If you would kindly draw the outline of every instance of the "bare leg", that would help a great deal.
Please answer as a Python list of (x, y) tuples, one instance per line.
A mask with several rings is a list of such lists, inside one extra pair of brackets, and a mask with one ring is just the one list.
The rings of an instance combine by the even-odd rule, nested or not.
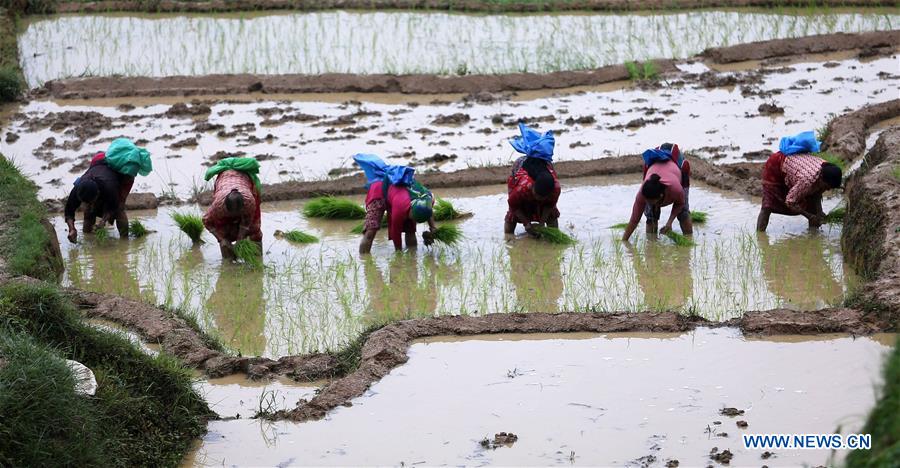
[(88, 234), (93, 233), (96, 222), (96, 215), (90, 209), (86, 209), (84, 213), (83, 230), (84, 234)]
[(223, 260), (235, 260), (236, 258), (233, 248), (230, 243), (220, 243), (220, 250)]
[(504, 233), (510, 235), (514, 234), (517, 223), (509, 221), (505, 221), (504, 224)]
[(128, 237), (129, 233), (129, 222), (127, 214), (125, 210), (121, 210), (115, 220), (116, 224), (120, 237), (120, 238), (124, 239)]
[[(823, 221), (825, 214), (822, 208), (822, 200), (821, 196), (813, 197), (809, 202), (808, 207), (809, 211), (820, 216)], [(822, 224), (809, 221), (809, 229), (815, 229), (819, 228)]]
[(693, 232), (692, 224), (692, 220), (690, 216), (683, 216), (678, 218), (679, 224), (681, 228), (682, 233), (687, 236), (691, 236)]
[(549, 218), (547, 222), (547, 226), (550, 227), (554, 228), (558, 228), (558, 218)]
[(412, 229), (405, 232), (406, 247), (409, 249), (417, 249), (417, 241), (415, 228)]
[(762, 207), (758, 215), (757, 226), (757, 232), (764, 232), (766, 231), (771, 213), (771, 210), (766, 209)]
[(378, 230), (366, 230), (364, 233), (360, 243), (359, 252), (361, 254), (369, 254), (376, 234)]

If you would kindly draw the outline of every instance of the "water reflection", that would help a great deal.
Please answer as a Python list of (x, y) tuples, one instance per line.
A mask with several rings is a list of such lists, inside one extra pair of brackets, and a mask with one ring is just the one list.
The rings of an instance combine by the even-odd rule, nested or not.
[(264, 270), (247, 268), (240, 265), (224, 264), (216, 282), (215, 289), (207, 302), (207, 308), (214, 318), (218, 334), (228, 346), (244, 355), (263, 355), (266, 347), (266, 337), (264, 333), (266, 318), (266, 302), (264, 298)]
[(825, 240), (822, 236), (815, 234), (795, 236), (787, 236), (773, 241), (764, 233), (758, 233), (758, 242), (763, 271), (769, 290), (781, 300), (784, 306), (801, 309), (812, 309), (828, 305), (822, 298), (840, 298), (843, 291), (841, 284), (834, 278), (834, 274), (825, 256)]

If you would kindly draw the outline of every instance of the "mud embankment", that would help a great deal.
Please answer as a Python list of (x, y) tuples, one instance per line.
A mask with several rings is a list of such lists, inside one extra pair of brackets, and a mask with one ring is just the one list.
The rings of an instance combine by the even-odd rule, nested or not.
[[(442, 76), (431, 74), (416, 74), (402, 75), (374, 74), (368, 75), (335, 73), (316, 75), (287, 74), (283, 75), (261, 75), (241, 74), (196, 76), (146, 77), (92, 77), (50, 81), (32, 91), (31, 96), (37, 98), (72, 99), (247, 94), (344, 93), (461, 94), (472, 95), (516, 91), (565, 89), (582, 86), (593, 86), (631, 79), (623, 63), (584, 71), (563, 71), (544, 74), (528, 73), (516, 73), (489, 75)], [(709, 49), (696, 58), (724, 63), (849, 50), (874, 50), (876, 54), (890, 53), (900, 47), (900, 30), (851, 34), (839, 33), (759, 42)], [(663, 74), (678, 74), (673, 60), (654, 60), (658, 73)]]
[[(311, 11), (337, 9), (370, 10), (388, 9), (487, 12), (543, 12), (566, 11), (624, 11), (748, 7), (809, 7), (809, 2), (803, 1), (743, 0), (589, 0), (507, 1), (501, 2), (481, 0), (234, 0), (192, 1), (163, 0), (151, 1), (131, 1), (111, 0), (109, 1), (83, 2), (71, 1), (58, 3), (52, 11), (59, 13), (86, 13), (120, 11), (165, 12), (193, 12), (197, 13), (234, 11), (289, 10)], [(815, 5), (835, 7), (881, 7), (885, 4), (876, 0), (816, 0)]]
[(869, 151), (860, 170), (848, 181), (846, 190), (847, 208), (842, 235), (842, 250), (846, 261), (854, 266), (858, 273), (868, 280), (854, 300), (859, 307), (881, 310), (885, 318), (896, 327), (900, 320), (900, 127), (892, 127), (881, 134), (873, 148)]
[(842, 115), (832, 120), (828, 125), (828, 135), (824, 142), (823, 150), (839, 156), (846, 161), (850, 162), (863, 155), (866, 149), (866, 141), (868, 134), (868, 128), (882, 121), (891, 119), (900, 116), (900, 98), (889, 101), (864, 107), (856, 111)]

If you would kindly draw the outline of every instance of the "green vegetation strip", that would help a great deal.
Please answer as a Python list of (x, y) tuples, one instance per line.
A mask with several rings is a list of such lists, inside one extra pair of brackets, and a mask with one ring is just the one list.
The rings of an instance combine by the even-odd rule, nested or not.
[(0, 102), (9, 102), (15, 100), (25, 90), (25, 83), (19, 67), (17, 39), (16, 33), (18, 20), (7, 14), (4, 8), (0, 6)]
[[(0, 429), (0, 466), (177, 466), (194, 440), (205, 432), (206, 419), (212, 415), (206, 404), (191, 386), (192, 374), (174, 359), (164, 354), (154, 357), (144, 354), (125, 338), (93, 328), (83, 323), (73, 305), (52, 284), (10, 284), (0, 285), (0, 354), (5, 362), (0, 368), (0, 414), (4, 415)], [(94, 371), (98, 386), (96, 395), (91, 397), (75, 395), (73, 379), (62, 359), (76, 360)]]
[(0, 223), (3, 227), (0, 231), (0, 256), (6, 264), (8, 271), (14, 275), (25, 275), (40, 279), (51, 280), (56, 279), (56, 272), (61, 270), (61, 260), (51, 255), (51, 236), (41, 221), (46, 213), (45, 207), (37, 200), (37, 187), (29, 180), (23, 176), (14, 163), (0, 155)]
[(308, 202), (303, 209), (303, 213), (306, 217), (313, 218), (342, 219), (365, 219), (366, 209), (359, 204), (349, 200), (333, 197), (318, 197)]
[(201, 239), (204, 228), (202, 220), (198, 215), (180, 212), (176, 212), (171, 215), (173, 220), (181, 231), (185, 233), (192, 241), (194, 243), (201, 243), (203, 239)]
[(851, 467), (895, 467), (897, 462), (900, 458), (900, 340), (897, 341), (891, 354), (886, 360), (884, 372), (884, 384), (881, 390), (881, 395), (875, 407), (870, 414), (866, 424), (861, 432), (872, 435), (871, 450), (854, 450), (847, 455), (846, 466)]

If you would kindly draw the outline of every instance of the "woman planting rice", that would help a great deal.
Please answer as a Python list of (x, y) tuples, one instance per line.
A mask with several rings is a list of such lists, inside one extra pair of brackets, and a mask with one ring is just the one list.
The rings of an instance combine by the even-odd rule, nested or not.
[(207, 181), (216, 176), (212, 202), (203, 218), (204, 225), (215, 237), (219, 243), (223, 258), (235, 259), (234, 243), (244, 239), (248, 239), (259, 244), (260, 252), (262, 247), (260, 182), (257, 175), (259, 171), (259, 162), (252, 158), (227, 158), (221, 160), (214, 166), (208, 169), (205, 175)]
[(771, 213), (789, 216), (801, 215), (807, 218), (810, 227), (818, 227), (823, 223), (825, 216), (821, 204), (822, 194), (827, 190), (840, 187), (843, 175), (841, 168), (810, 153), (819, 153), (819, 144), (812, 132), (804, 132), (794, 136), (781, 138), (779, 151), (771, 155), (766, 162), (763, 170), (762, 179), (763, 200), (757, 222), (757, 230), (761, 232), (766, 231)]
[(77, 179), (65, 205), (64, 217), (69, 230), (67, 238), (71, 242), (77, 241), (77, 231), (74, 224), (75, 214), (80, 205), (85, 204), (83, 230), (86, 234), (93, 232), (97, 216), (101, 216), (101, 227), (115, 222), (121, 238), (127, 238), (129, 230), (128, 218), (125, 209), (127, 198), (133, 186), (135, 175), (147, 176), (152, 170), (152, 164), (149, 153), (146, 149), (135, 146), (130, 139), (120, 138), (113, 141), (106, 152), (97, 153), (93, 158), (87, 171)]
[(690, 165), (682, 156), (677, 145), (665, 142), (660, 147), (643, 152), (644, 166), (644, 181), (635, 199), (631, 217), (622, 237), (622, 241), (628, 241), (639, 223), (642, 213), (647, 219), (647, 234), (656, 234), (662, 207), (672, 205), (672, 209), (665, 226), (658, 231), (663, 235), (671, 231), (673, 222), (677, 217), (683, 234), (692, 235), (692, 224), (688, 200), (690, 172)]
[(433, 215), (434, 198), (429, 190), (414, 180), (414, 170), (406, 166), (388, 165), (375, 155), (357, 154), (353, 158), (366, 174), (368, 193), (366, 199), (366, 212), (363, 236), (359, 249), (361, 255), (370, 253), (375, 236), (381, 226), (382, 217), (387, 213), (388, 229), (388, 236), (397, 251), (402, 250), (401, 235), (405, 235), (407, 248), (417, 247), (416, 232), (416, 224), (427, 222), (430, 230), (422, 234), (425, 246), (433, 244), (436, 227)]
[(515, 160), (508, 181), (508, 210), (505, 217), (504, 232), (508, 235), (514, 234), (517, 224), (522, 224), (527, 232), (536, 237), (540, 236), (534, 228), (541, 226), (557, 228), (560, 214), (557, 205), (561, 190), (557, 175), (553, 167), (552, 160), (555, 142), (551, 131), (541, 135), (520, 122), (519, 127), (522, 136), (511, 139), (510, 143), (516, 151), (525, 155)]

